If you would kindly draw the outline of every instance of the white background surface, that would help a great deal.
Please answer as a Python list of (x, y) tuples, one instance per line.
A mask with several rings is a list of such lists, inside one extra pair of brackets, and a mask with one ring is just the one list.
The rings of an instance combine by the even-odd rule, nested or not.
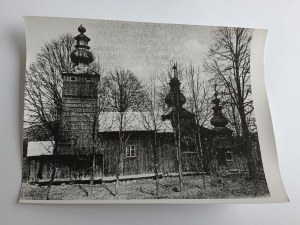
[[(167, 1), (159, 0), (145, 1), (139, 0), (133, 1), (69, 0), (50, 0), (46, 1), (30, 0), (25, 1), (1, 0), (0, 13), (0, 149), (0, 225), (11, 224), (38, 225), (57, 224), (110, 224), (134, 225), (161, 224), (233, 224), (240, 225), (273, 224), (277, 225), (286, 224), (296, 225), (300, 224), (300, 119), (300, 76), (299, 72), (300, 58), (300, 1), (283, 0), (277, 1), (263, 0), (233, 1), (229, 0)], [(284, 183), (291, 202), (282, 204), (221, 205), (26, 205), (17, 203), (21, 179), (21, 142), (20, 138), (22, 114), (23, 90), (25, 59), (25, 39), (22, 16), (41, 16), (79, 17), (88, 18), (137, 21), (234, 26), (265, 28), (269, 30), (267, 41), (265, 61), (265, 76), (279, 158), (279, 162)]]

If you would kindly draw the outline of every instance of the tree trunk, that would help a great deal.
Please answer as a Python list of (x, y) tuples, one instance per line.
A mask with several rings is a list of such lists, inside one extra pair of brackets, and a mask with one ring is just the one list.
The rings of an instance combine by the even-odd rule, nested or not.
[(155, 195), (158, 200), (159, 196), (159, 183), (158, 168), (158, 164), (157, 147), (157, 132), (155, 128), (154, 135), (154, 139), (153, 143), (154, 143), (153, 147), (154, 159), (154, 168), (156, 183), (156, 193)]
[(90, 197), (92, 200), (93, 196), (93, 190), (94, 182), (95, 174), (96, 160), (96, 156), (95, 152), (93, 152), (92, 159), (92, 168), (91, 172), (90, 185)]
[(55, 142), (53, 152), (54, 159), (52, 163), (52, 170), (50, 179), (48, 185), (47, 190), (45, 195), (44, 200), (49, 200), (49, 195), (53, 182), (55, 178), (56, 172), (56, 158), (55, 158), (57, 154), (58, 150), (58, 138), (59, 136), (57, 131), (56, 136), (54, 139)]
[(204, 164), (203, 166), (204, 159), (203, 150), (202, 148), (200, 128), (199, 122), (197, 122), (197, 133), (198, 133), (197, 135), (199, 144), (195, 146), (199, 146), (198, 152), (201, 170), (201, 174), (203, 182), (203, 188), (206, 189), (206, 184), (204, 170)]
[(249, 178), (252, 179), (256, 179), (256, 163), (253, 156), (252, 148), (250, 144), (249, 133), (248, 127), (246, 119), (245, 111), (243, 106), (241, 106), (239, 110), (239, 112), (241, 119), (241, 123), (243, 135), (242, 138), (244, 147), (246, 152), (247, 161), (249, 173)]
[[(256, 168), (255, 161), (253, 157), (252, 149), (249, 142), (249, 132), (246, 117), (245, 111), (244, 102), (241, 86), (239, 66), (238, 67), (239, 63), (238, 55), (237, 57), (236, 55), (234, 65), (235, 63), (235, 80), (237, 88), (237, 100), (238, 98), (237, 106), (241, 121), (242, 132), (243, 134), (243, 143), (246, 153), (248, 167), (249, 173), (249, 178), (251, 179), (255, 179), (256, 177)], [(238, 37), (236, 40), (236, 48), (238, 45)]]
[(179, 123), (178, 124), (177, 126), (179, 127), (179, 128), (177, 132), (178, 132), (177, 139), (177, 153), (178, 169), (179, 185), (180, 189), (179, 187), (180, 192), (181, 192), (183, 188), (182, 177), (182, 165), (181, 148), (181, 135)]
[(121, 154), (120, 152), (122, 151), (122, 147), (120, 146), (119, 146), (117, 158), (116, 172), (116, 176), (115, 191), (115, 196), (117, 196), (118, 195), (119, 185), (120, 168), (120, 163), (121, 165), (120, 160), (121, 162), (120, 157), (121, 157), (120, 154)]
[(95, 176), (96, 164), (96, 148), (98, 127), (98, 119), (99, 115), (96, 111), (96, 113), (93, 119), (93, 123), (92, 140), (92, 166), (90, 182), (90, 197), (92, 200), (93, 196), (93, 189)]
[(119, 179), (122, 168), (121, 167), (121, 159), (123, 152), (123, 112), (121, 112), (120, 119), (119, 136), (119, 147), (117, 157), (116, 174), (115, 192), (116, 197), (118, 195), (119, 185)]
[(52, 164), (52, 170), (51, 175), (47, 189), (44, 199), (45, 200), (49, 200), (49, 194), (54, 180), (56, 172), (56, 161), (54, 160)]

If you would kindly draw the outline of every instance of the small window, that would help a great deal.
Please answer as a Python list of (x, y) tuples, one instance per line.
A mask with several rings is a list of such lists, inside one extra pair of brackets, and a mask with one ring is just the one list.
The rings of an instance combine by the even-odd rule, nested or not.
[(136, 157), (136, 146), (132, 145), (127, 145), (126, 148), (126, 157)]
[(86, 45), (88, 43), (86, 41), (82, 40), (80, 40), (79, 43), (79, 45)]
[(90, 77), (86, 77), (88, 78), (86, 79), (90, 81), (92, 79)]
[(225, 156), (227, 163), (229, 161), (233, 161), (234, 160), (233, 156), (233, 152), (231, 151), (227, 151), (226, 153), (225, 151)]
[(71, 80), (75, 80), (75, 77), (72, 77)]
[(186, 137), (184, 137), (182, 143), (181, 150), (182, 148), (182, 153), (196, 153), (196, 149), (195, 147), (194, 140), (190, 138)]

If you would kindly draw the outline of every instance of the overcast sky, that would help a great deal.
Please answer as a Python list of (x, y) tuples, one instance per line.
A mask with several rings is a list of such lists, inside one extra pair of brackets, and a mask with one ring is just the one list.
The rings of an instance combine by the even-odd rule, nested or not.
[(26, 17), (26, 31), (27, 53), (27, 66), (35, 60), (36, 54), (44, 43), (56, 38), (63, 34), (68, 33), (74, 36), (79, 34), (77, 29), (81, 23), (87, 29), (86, 35), (91, 38), (89, 44), (95, 55), (100, 57), (101, 64), (104, 66), (105, 72), (109, 71), (117, 67), (128, 68), (140, 78), (145, 78), (152, 73), (160, 73), (167, 70), (170, 61), (176, 61), (182, 65), (187, 65), (191, 63), (196, 66), (202, 66), (205, 55), (208, 48), (212, 43), (212, 32), (214, 27), (187, 25), (180, 25), (149, 23), (142, 23), (98, 20), (76, 19), (46, 18), (39, 17)]

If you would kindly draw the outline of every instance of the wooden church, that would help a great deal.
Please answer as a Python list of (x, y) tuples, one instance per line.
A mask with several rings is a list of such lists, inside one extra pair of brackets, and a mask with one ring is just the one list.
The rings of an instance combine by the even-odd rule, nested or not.
[[(86, 29), (81, 25), (78, 29), (79, 35), (75, 37), (76, 43), (75, 48), (71, 55), (71, 59), (75, 66), (71, 70), (62, 73), (63, 85), (62, 96), (63, 106), (57, 143), (45, 135), (35, 136), (31, 134), (35, 129), (34, 127), (26, 129), (24, 137), (24, 151), (23, 180), (29, 182), (45, 182), (49, 180), (55, 166), (55, 180), (64, 182), (71, 181), (84, 181), (89, 179), (91, 175), (93, 162), (95, 180), (101, 181), (116, 175), (118, 143), (119, 137), (119, 112), (103, 113), (97, 113), (98, 95), (98, 83), (100, 76), (88, 66), (93, 62), (93, 56), (88, 45), (90, 39), (85, 35)], [(128, 112), (124, 115), (127, 121), (123, 132), (126, 138), (120, 160), (121, 168), (121, 176), (147, 176), (154, 173), (153, 135), (155, 134), (159, 174), (166, 175), (176, 174), (180, 165), (184, 174), (193, 174), (202, 172), (213, 173), (223, 171), (236, 172), (247, 171), (247, 161), (241, 145), (234, 138), (231, 130), (226, 127), (228, 121), (222, 113), (222, 107), (216, 93), (213, 102), (213, 116), (210, 121), (214, 128), (210, 129), (198, 125), (195, 119), (195, 115), (184, 108), (186, 100), (180, 89), (180, 83), (178, 79), (176, 63), (173, 68), (173, 76), (169, 81), (170, 90), (164, 101), (171, 110), (169, 114), (163, 115), (156, 121), (159, 125), (157, 130), (145, 129), (141, 121), (147, 112), (143, 115), (139, 112)], [(179, 165), (178, 156), (181, 160)]]

